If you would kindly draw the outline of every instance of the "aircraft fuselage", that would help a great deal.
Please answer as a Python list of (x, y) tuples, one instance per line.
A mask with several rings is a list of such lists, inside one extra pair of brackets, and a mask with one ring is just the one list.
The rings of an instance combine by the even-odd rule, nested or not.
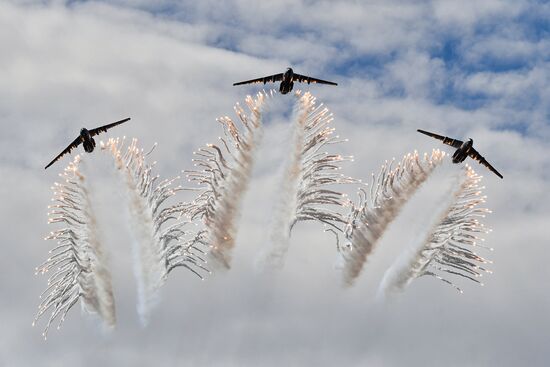
[(286, 94), (293, 90), (293, 72), (292, 68), (288, 68), (286, 72), (285, 72), (283, 76), (283, 80), (280, 85), (279, 92), (280, 90), (281, 94)]
[(456, 150), (452, 157), (453, 164), (454, 163), (460, 163), (464, 161), (468, 156), (470, 152), (470, 150), (473, 146), (473, 141), (474, 140), (470, 139), (469, 140), (463, 143), (461, 147)]
[(90, 133), (86, 128), (82, 128), (80, 132), (80, 135), (82, 139), (84, 150), (89, 153), (93, 152), (94, 149), (96, 145), (95, 141), (92, 137)]

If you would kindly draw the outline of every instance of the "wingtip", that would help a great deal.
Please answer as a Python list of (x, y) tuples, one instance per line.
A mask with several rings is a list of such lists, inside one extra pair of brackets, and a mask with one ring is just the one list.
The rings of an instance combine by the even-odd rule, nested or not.
[(433, 134), (425, 130), (419, 129), (417, 129), (417, 132), (424, 134), (425, 135), (432, 136), (434, 136), (430, 134)]

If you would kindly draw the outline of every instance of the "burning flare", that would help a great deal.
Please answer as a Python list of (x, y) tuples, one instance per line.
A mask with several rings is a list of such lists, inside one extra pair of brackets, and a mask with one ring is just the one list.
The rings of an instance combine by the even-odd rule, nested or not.
[(188, 214), (191, 220), (201, 219), (206, 228), (200, 240), (210, 245), (209, 256), (226, 269), (230, 268), (232, 250), (234, 246), (237, 233), (237, 224), (244, 195), (248, 187), (256, 149), (262, 137), (262, 109), (269, 94), (265, 93), (257, 93), (256, 98), (248, 96), (245, 101), (251, 115), (246, 114), (243, 108), (237, 103), (234, 108), (243, 128), (239, 130), (231, 118), (225, 116), (216, 120), (223, 125), (224, 137), (218, 138), (222, 145), (208, 144), (194, 153), (195, 170), (185, 171), (190, 182), (194, 182), (201, 186), (197, 189), (200, 193), (188, 206)]
[(421, 159), (416, 151), (405, 155), (396, 168), (392, 169), (393, 161), (382, 166), (378, 176), (372, 176), (372, 184), (368, 193), (364, 189), (359, 189), (359, 204), (351, 206), (344, 232), (347, 244), (338, 248), (343, 260), (343, 271), (344, 281), (347, 285), (351, 285), (359, 275), (364, 265), (388, 226), (398, 215), (404, 205), (427, 179), (435, 168), (442, 163), (445, 153), (435, 149), (430, 155), (426, 154)]
[(297, 98), (294, 110), (293, 136), (291, 146), (291, 151), (281, 182), (280, 198), (276, 202), (275, 213), (270, 230), (270, 248), (262, 261), (266, 266), (280, 268), (283, 264), (284, 258), (288, 250), (291, 231), (297, 222), (310, 220), (319, 222), (337, 231), (341, 231), (341, 226), (347, 222), (340, 209), (349, 205), (349, 200), (346, 195), (334, 189), (333, 185), (357, 183), (358, 181), (339, 173), (342, 162), (352, 161), (353, 157), (323, 151), (330, 145), (340, 143), (348, 140), (341, 140), (338, 135), (334, 135), (335, 129), (331, 124), (333, 118), (328, 109), (321, 104), (317, 106), (316, 99), (308, 92), (302, 95), (299, 91), (294, 94)]
[(150, 152), (146, 154), (137, 146), (137, 140), (134, 138), (123, 153), (124, 140), (110, 139), (106, 143), (100, 142), (101, 149), (110, 153), (114, 159), (115, 167), (123, 177), (126, 184), (129, 203), (131, 225), (137, 243), (134, 249), (136, 276), (138, 280), (138, 311), (144, 324), (150, 311), (158, 299), (157, 291), (165, 283), (168, 273), (176, 267), (183, 267), (191, 271), (202, 279), (201, 271), (209, 272), (203, 265), (206, 252), (202, 248), (206, 243), (204, 239), (204, 231), (195, 232), (186, 229), (191, 223), (183, 219), (187, 213), (188, 204), (180, 203), (169, 206), (163, 206), (164, 202), (175, 195), (183, 187), (173, 185), (179, 178), (168, 179), (158, 182), (159, 176), (152, 176), (152, 166), (147, 163), (145, 158)]
[(426, 238), (420, 245), (415, 247), (416, 251), (411, 254), (407, 250), (386, 272), (381, 287), (384, 291), (393, 290), (402, 290), (415, 279), (422, 276), (432, 276), (454, 287), (462, 294), (462, 289), (445, 277), (449, 274), (483, 284), (479, 279), (485, 273), (491, 273), (484, 265), (492, 262), (478, 255), (475, 251), (476, 247), (492, 250), (478, 243), (484, 241), (479, 235), (489, 232), (479, 220), (489, 213), (488, 209), (479, 207), (480, 204), (485, 202), (486, 197), (482, 195), (483, 187), (478, 186), (482, 176), (477, 175), (471, 167), (467, 165), (463, 169), (461, 177), (457, 181), (457, 185), (451, 201), (434, 227), (430, 229)]
[(106, 326), (114, 327), (116, 321), (114, 301), (110, 273), (106, 266), (106, 261), (100, 241), (97, 236), (96, 221), (89, 196), (89, 192), (84, 175), (79, 170), (80, 156), (76, 156), (60, 176), (64, 182), (55, 184), (52, 188), (54, 194), (48, 215), (50, 224), (64, 223), (65, 227), (50, 233), (45, 239), (57, 241), (57, 246), (50, 250), (51, 255), (46, 261), (36, 268), (37, 273), (44, 274), (51, 271), (52, 273), (48, 280), (48, 286), (41, 296), (42, 301), (39, 306), (39, 310), (33, 324), (47, 311), (51, 309), (51, 314), (43, 333), (45, 339), (52, 323), (59, 317), (58, 330), (70, 309), (81, 299), (82, 309), (98, 315)]

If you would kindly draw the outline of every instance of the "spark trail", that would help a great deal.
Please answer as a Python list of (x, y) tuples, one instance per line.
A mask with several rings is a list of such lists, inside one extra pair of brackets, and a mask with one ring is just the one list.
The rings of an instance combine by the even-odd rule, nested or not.
[(492, 273), (486, 269), (485, 264), (492, 263), (475, 253), (475, 248), (482, 248), (492, 250), (478, 243), (484, 241), (479, 235), (489, 232), (479, 220), (489, 213), (488, 209), (478, 207), (485, 202), (486, 197), (482, 195), (483, 187), (478, 186), (482, 176), (477, 175), (471, 167), (466, 165), (457, 181), (457, 185), (449, 203), (442, 214), (420, 244), (413, 248), (417, 249), (411, 253), (406, 250), (386, 272), (381, 284), (381, 290), (385, 292), (402, 290), (415, 279), (422, 276), (432, 276), (454, 287), (462, 294), (462, 289), (445, 277), (449, 274), (476, 282), (483, 285), (479, 279), (485, 273)]
[(199, 194), (188, 207), (190, 220), (201, 219), (206, 228), (202, 238), (210, 246), (209, 257), (213, 259), (224, 268), (229, 269), (231, 262), (231, 254), (234, 246), (237, 233), (237, 226), (244, 195), (248, 187), (253, 166), (256, 149), (262, 137), (262, 112), (266, 99), (275, 92), (268, 93), (258, 93), (255, 98), (248, 96), (245, 101), (249, 111), (249, 116), (239, 104), (235, 105), (234, 109), (242, 126), (240, 130), (228, 116), (219, 118), (218, 122), (222, 124), (225, 136), (219, 138), (221, 145), (208, 144), (194, 152), (194, 160), (196, 169), (185, 171), (189, 180), (198, 184)]
[(441, 164), (445, 153), (435, 149), (430, 155), (426, 154), (421, 159), (417, 152), (406, 154), (396, 168), (392, 169), (393, 162), (385, 163), (376, 177), (372, 175), (372, 184), (368, 193), (364, 189), (359, 189), (359, 204), (351, 206), (344, 232), (347, 244), (338, 248), (343, 262), (343, 274), (344, 282), (351, 286), (360, 273), (364, 265), (388, 226), (398, 215), (404, 205), (427, 179), (435, 168)]
[(48, 278), (48, 286), (41, 296), (42, 301), (39, 306), (39, 310), (33, 324), (47, 311), (51, 309), (51, 314), (44, 330), (43, 334), (46, 339), (51, 324), (59, 317), (58, 329), (60, 328), (68, 312), (81, 299), (82, 309), (98, 315), (106, 327), (114, 327), (116, 321), (114, 300), (110, 274), (102, 246), (97, 234), (96, 222), (89, 195), (89, 189), (84, 175), (79, 171), (80, 162), (80, 156), (76, 156), (60, 176), (64, 182), (55, 184), (52, 188), (54, 194), (48, 215), (50, 224), (61, 223), (65, 224), (64, 228), (52, 232), (44, 239), (57, 241), (57, 246), (50, 251), (51, 256), (36, 269), (37, 273), (45, 274), (51, 271), (52, 275)]
[(270, 230), (270, 248), (260, 261), (264, 267), (273, 268), (281, 268), (289, 246), (289, 242), (292, 229), (297, 222), (310, 220), (322, 223), (336, 231), (340, 231), (342, 224), (346, 223), (346, 218), (341, 213), (340, 209), (349, 205), (349, 200), (346, 195), (334, 189), (334, 185), (357, 183), (358, 181), (340, 174), (341, 162), (352, 161), (353, 157), (329, 153), (323, 150), (330, 145), (344, 142), (334, 133), (335, 129), (331, 125), (333, 118), (328, 109), (321, 104), (317, 106), (315, 98), (308, 92), (302, 95), (299, 91), (295, 93), (297, 99), (294, 108), (293, 136), (290, 148), (291, 152), (282, 177), (280, 195), (275, 206), (275, 212)]
[(134, 248), (135, 262), (135, 271), (138, 284), (138, 310), (142, 323), (146, 323), (150, 312), (158, 300), (158, 290), (165, 283), (168, 273), (178, 267), (183, 267), (191, 271), (202, 279), (201, 272), (209, 272), (204, 266), (206, 252), (202, 249), (205, 248), (204, 231), (197, 232), (185, 229), (192, 224), (184, 219), (187, 214), (188, 205), (180, 202), (170, 206), (163, 205), (165, 201), (174, 196), (177, 192), (182, 190), (181, 186), (174, 186), (179, 177), (158, 182), (159, 176), (152, 176), (152, 166), (146, 162), (146, 154), (138, 147), (136, 138), (131, 142), (123, 153), (124, 140), (116, 139), (109, 139), (106, 143), (100, 142), (101, 149), (110, 153), (117, 169), (123, 177), (126, 186), (129, 204), (131, 227), (137, 243)]

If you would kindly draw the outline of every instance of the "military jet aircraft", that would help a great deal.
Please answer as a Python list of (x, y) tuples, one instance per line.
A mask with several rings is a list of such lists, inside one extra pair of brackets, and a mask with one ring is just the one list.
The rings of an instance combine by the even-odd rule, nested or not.
[(82, 143), (85, 151), (91, 153), (94, 149), (96, 145), (95, 141), (92, 137), (104, 132), (105, 132), (111, 128), (121, 124), (131, 119), (127, 118), (122, 120), (109, 124), (93, 129), (89, 130), (85, 128), (81, 128), (80, 134), (72, 143), (48, 164), (45, 168), (46, 169), (58, 160), (64, 155), (70, 153), (73, 149), (77, 147)]
[(282, 94), (286, 94), (293, 90), (294, 81), (299, 82), (316, 83), (332, 85), (337, 85), (337, 83), (332, 82), (314, 78), (294, 73), (292, 68), (287, 68), (287, 72), (269, 76), (235, 83), (232, 85), (234, 86), (246, 84), (251, 84), (273, 82), (281, 81), (280, 85), (279, 90)]
[(468, 156), (477, 161), (481, 164), (485, 166), (499, 177), (502, 179), (503, 177), (499, 172), (486, 161), (484, 157), (479, 154), (473, 147), (473, 141), (471, 138), (465, 142), (447, 137), (419, 129), (417, 131), (421, 133), (442, 141), (444, 144), (449, 145), (457, 149), (453, 155), (452, 158), (453, 163), (460, 163), (464, 161)]

